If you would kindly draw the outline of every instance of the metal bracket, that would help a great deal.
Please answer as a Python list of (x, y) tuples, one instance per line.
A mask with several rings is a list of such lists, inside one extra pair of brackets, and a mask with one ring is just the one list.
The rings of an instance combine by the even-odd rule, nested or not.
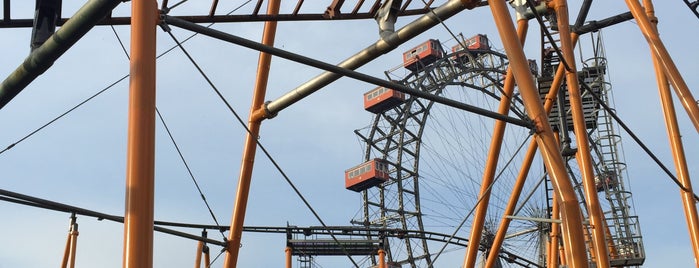
[(527, 0), (509, 0), (510, 5), (516, 10), (517, 20), (529, 20), (535, 17), (534, 12), (541, 14), (546, 14), (549, 12), (545, 1), (539, 0), (533, 0), (535, 7), (535, 11), (528, 8)]
[(31, 44), (30, 42), (31, 51), (39, 47), (54, 34), (56, 28), (56, 24), (60, 16), (62, 4), (62, 0), (36, 0), (35, 13), (31, 37)]

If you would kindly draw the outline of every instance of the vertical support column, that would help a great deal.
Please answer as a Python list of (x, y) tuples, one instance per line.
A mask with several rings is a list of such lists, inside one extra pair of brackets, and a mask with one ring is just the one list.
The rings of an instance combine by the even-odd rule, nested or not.
[(62, 268), (66, 268), (70, 259), (70, 252), (71, 246), (72, 234), (70, 231), (67, 237), (66, 244), (64, 249), (64, 253), (61, 265), (60, 267)]
[[(558, 245), (558, 250), (559, 248), (558, 255), (558, 261), (560, 266), (558, 266), (555, 268), (562, 267), (567, 267), (568, 263), (568, 258), (567, 260), (568, 253), (567, 255), (565, 246), (561, 245)], [(560, 225), (559, 228), (560, 230)]]
[(204, 247), (203, 251), (205, 267), (208, 268), (209, 268), (211, 263), (210, 254), (210, 250), (208, 246), (206, 245), (204, 245)]
[(699, 132), (699, 106), (688, 87), (686, 83), (683, 79), (664, 45), (660, 39), (658, 33), (654, 31), (654, 27), (644, 12), (644, 10), (638, 0), (625, 0), (640, 29), (650, 46), (653, 55), (657, 57), (657, 60), (669, 79), (676, 94), (685, 109), (698, 132)]
[[(504, 241), (511, 219), (507, 217), (513, 214), (531, 166), (533, 162), (537, 149), (537, 142), (533, 140), (525, 153), (519, 173), (512, 190), (511, 196), (505, 209), (501, 223), (495, 236), (490, 250), (490, 254), (497, 255)], [(554, 101), (559, 92), (560, 87), (564, 73), (562, 65), (559, 65), (559, 71), (554, 78), (551, 88), (545, 97), (544, 110), (548, 114), (554, 105)], [(553, 206), (552, 219), (557, 220), (559, 212), (555, 193), (553, 199)], [(486, 263), (485, 267), (489, 268), (494, 267), (496, 258), (489, 258)], [(554, 222), (551, 227), (557, 229), (559, 224)], [(550, 241), (546, 248), (551, 249)], [(577, 35), (573, 35), (574, 40), (577, 39)], [(551, 255), (550, 249), (546, 255)], [(555, 139), (558, 140), (557, 134)], [(558, 249), (556, 246), (556, 254)]]
[(548, 246), (547, 267), (550, 268), (559, 268), (559, 252), (560, 248), (559, 244), (560, 232), (560, 224), (555, 221), (560, 219), (560, 211), (557, 198), (558, 199), (556, 195), (554, 195), (553, 200), (551, 216), (552, 221), (551, 225), (549, 247)]
[(576, 159), (579, 165), (583, 184), (584, 194), (588, 208), (590, 223), (591, 241), (592, 239), (590, 254), (594, 259), (598, 268), (608, 268), (610, 264), (605, 241), (604, 215), (600, 205), (596, 189), (594, 178), (593, 162), (590, 153), (589, 141), (583, 112), (582, 101), (576, 67), (572, 41), (570, 33), (568, 9), (567, 4), (567, 0), (557, 0), (554, 7), (557, 17), (560, 34), (561, 48), (564, 59), (569, 68), (566, 72), (569, 96), (570, 107), (571, 107), (576, 144), (578, 148), (576, 155)]
[(77, 220), (74, 212), (71, 216), (69, 231), (61, 267), (64, 268), (70, 267), (71, 268), (75, 267), (75, 263), (77, 246), (77, 239), (79, 234)]
[[(248, 127), (249, 131), (246, 136), (243, 152), (241, 167), (233, 213), (228, 240), (227, 251), (223, 267), (228, 268), (233, 268), (237, 266), (237, 262), (242, 236), (242, 232), (250, 187), (252, 174), (257, 146), (257, 141), (261, 124), (263, 117), (256, 116), (256, 111), (263, 108), (271, 61), (271, 55), (266, 53), (261, 52), (259, 56), (257, 74), (248, 123)], [(277, 21), (266, 21), (264, 27), (262, 41), (263, 45), (273, 46), (276, 32)], [(279, 14), (280, 0), (271, 0), (268, 4), (267, 14), (272, 15)]]
[[(694, 255), (695, 266), (699, 267), (699, 222), (697, 213), (696, 202), (693, 195), (693, 190), (685, 156), (684, 150), (673, 101), (666, 74), (663, 70), (660, 58), (658, 54), (652, 54), (661, 102), (669, 140), (677, 174), (678, 179), (687, 190), (681, 190), (681, 198), (684, 209)], [(644, 5), (647, 17), (653, 24), (652, 30), (655, 35), (659, 35), (657, 28), (658, 19), (655, 17), (654, 8), (651, 0), (644, 0)]]
[(194, 267), (196, 268), (200, 268), (201, 266), (202, 254), (203, 256), (204, 243), (203, 241), (199, 241), (197, 247), (197, 249), (195, 257), (195, 263)]
[[(202, 255), (205, 255), (206, 258), (205, 263), (205, 267), (208, 268), (209, 264), (208, 255), (209, 250), (208, 247), (205, 242), (201, 241), (199, 241), (197, 247), (197, 251), (195, 257), (195, 268), (199, 268), (201, 267)], [(207, 232), (205, 228), (202, 232), (202, 237), (205, 238), (207, 237)]]
[[(496, 120), (495, 123), (489, 151), (485, 166), (479, 197), (480, 202), (477, 205), (469, 238), (469, 245), (479, 245), (481, 238), (491, 193), (491, 184), (493, 183), (499, 159), (504, 134), (507, 122)], [(498, 113), (505, 115), (509, 113), (515, 82), (511, 69), (508, 67), (504, 83), (503, 94), (498, 109)], [(464, 262), (464, 267), (474, 267), (477, 257), (479, 246), (468, 246)], [(524, 44), (528, 27), (528, 20), (518, 20), (517, 35), (521, 44)], [(486, 258), (489, 262), (497, 258), (499, 247), (497, 247), (495, 251), (491, 251), (491, 255)]]
[(570, 268), (588, 267), (587, 258), (582, 231), (581, 211), (570, 180), (565, 169), (565, 164), (559, 152), (559, 147), (556, 142), (551, 128), (548, 122), (548, 118), (539, 99), (538, 90), (530, 73), (527, 60), (518, 39), (505, 1), (493, 0), (488, 1), (502, 41), (510, 61), (510, 65), (518, 85), (528, 114), (535, 124), (537, 133), (535, 137), (543, 159), (551, 175), (555, 192), (558, 196), (561, 208), (563, 236), (564, 245), (567, 249), (566, 253), (570, 256)]
[[(537, 147), (537, 142), (533, 140), (525, 153), (519, 173), (512, 190), (511, 196), (505, 209), (502, 220), (493, 240), (491, 248), (491, 254), (497, 255), (504, 241), (511, 219), (507, 217), (513, 214), (518, 201), (532, 163), (536, 153)], [(544, 111), (549, 114), (554, 104), (563, 80), (565, 73), (565, 69), (563, 65), (559, 65), (556, 73), (552, 82), (550, 90), (544, 98)], [(552, 238), (547, 244), (547, 256), (554, 255), (557, 264), (558, 256), (558, 236), (559, 224), (554, 222), (551, 228), (555, 229), (556, 233), (551, 233)], [(553, 206), (552, 219), (559, 220), (559, 211), (555, 194), (553, 197)], [(491, 258), (487, 260), (485, 267), (494, 267), (496, 258)], [(574, 43), (578, 40), (578, 35), (572, 32), (571, 37)], [(556, 245), (551, 245), (551, 241), (555, 241)], [(512, 74), (508, 71), (508, 77)], [(553, 263), (551, 260), (546, 263)], [(548, 266), (551, 268), (556, 266)], [(552, 239), (555, 235), (555, 240)], [(522, 23), (520, 20), (518, 23)]]
[(203, 242), (201, 241), (199, 241), (197, 247), (197, 251), (195, 257), (195, 263), (194, 267), (196, 268), (200, 268), (201, 266), (201, 262), (203, 250)]
[(379, 258), (378, 263), (378, 268), (386, 268), (386, 261), (385, 259), (386, 253), (383, 249), (379, 249), (378, 252)]
[(155, 72), (156, 44), (157, 4), (155, 0), (132, 0), (130, 80), (129, 112), (126, 172), (126, 187), (124, 229), (124, 241), (123, 268), (152, 268), (153, 260), (154, 184), (155, 132)]
[(71, 233), (71, 239), (70, 258), (69, 268), (74, 268), (75, 266), (76, 257), (77, 251), (77, 241), (79, 233), (77, 223), (74, 223), (73, 226)]
[(286, 266), (284, 267), (288, 268), (292, 268), (292, 250), (290, 247), (286, 247), (285, 250), (285, 254)]

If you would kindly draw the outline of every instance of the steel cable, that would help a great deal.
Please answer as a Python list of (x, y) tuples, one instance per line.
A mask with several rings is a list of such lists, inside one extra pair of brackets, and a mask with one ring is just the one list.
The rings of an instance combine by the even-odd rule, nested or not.
[[(217, 87), (213, 83), (210, 79), (173, 34), (166, 29), (170, 28), (166, 25), (162, 26), (178, 46), (211, 87), (248, 134), (252, 133), (242, 118), (225, 98)], [(275, 168), (286, 181), (314, 216), (324, 228), (328, 228), (326, 224), (315, 210), (306, 199), (268, 151), (262, 144), (258, 138), (255, 143), (263, 152), (268, 159), (273, 164)], [(346, 249), (339, 241), (335, 235), (331, 234), (332, 239), (334, 240), (354, 265), (355, 267), (360, 268)]]

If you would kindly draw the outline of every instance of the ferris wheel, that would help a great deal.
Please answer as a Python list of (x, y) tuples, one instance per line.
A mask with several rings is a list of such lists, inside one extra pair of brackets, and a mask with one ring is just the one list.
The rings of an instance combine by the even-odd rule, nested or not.
[[(483, 197), (478, 192), (485, 188), (493, 194), (487, 202), (487, 213), (480, 229), (479, 262), (485, 263), (488, 256), (496, 256), (495, 267), (545, 267), (551, 246), (558, 243), (552, 223), (556, 222), (552, 186), (543, 167), (526, 164), (525, 145), (531, 141), (531, 131), (527, 128), (515, 126), (506, 129), (493, 183), (483, 186), (482, 178), (489, 152), (488, 146), (493, 137), (493, 120), (481, 115), (461, 111), (379, 86), (364, 95), (365, 109), (375, 114), (370, 126), (354, 131), (366, 145), (364, 153), (365, 163), (349, 170), (346, 177), (346, 188), (362, 193), (362, 209), (351, 222), (360, 226), (403, 230), (408, 235), (384, 237), (389, 260), (410, 267), (431, 267), (439, 257), (452, 251), (461, 256), (464, 247), (471, 247), (466, 237), (475, 225), (473, 213)], [(402, 65), (386, 73), (392, 78), (402, 67), (408, 71), (397, 81), (414, 89), (441, 96), (487, 110), (495, 110), (502, 98), (511, 98), (510, 113), (519, 118), (527, 118), (518, 95), (508, 96), (504, 84), (508, 62), (506, 56), (491, 47), (486, 36), (480, 34), (467, 39), (461, 37), (447, 54), (440, 41), (432, 39), (404, 53)], [(606, 225), (613, 265), (640, 265), (644, 258), (637, 219), (629, 209), (630, 192), (625, 191), (622, 178), (625, 165), (619, 158), (618, 137), (607, 111), (600, 104), (606, 103), (611, 86), (604, 78), (606, 63), (601, 33), (591, 34), (595, 55), (584, 62), (579, 78), (591, 91), (583, 95), (585, 126), (589, 130), (595, 156), (596, 184), (598, 195), (605, 199)], [(579, 169), (575, 160), (575, 152), (568, 132), (574, 130), (568, 114), (567, 93), (561, 95), (552, 110), (549, 122), (561, 136), (561, 153), (566, 161), (566, 167), (578, 194), (583, 217), (589, 217)], [(541, 96), (547, 94), (559, 60), (552, 49), (543, 47), (540, 71), (535, 60), (529, 60), (530, 71), (538, 80)], [(490, 254), (502, 217), (508, 217), (509, 226), (497, 256)], [(516, 180), (522, 176), (531, 178), (526, 181), (515, 198)], [(517, 205), (513, 212), (506, 212), (506, 207), (513, 197)]]
[[(389, 259), (406, 267), (429, 267), (444, 252), (457, 251), (459, 256), (463, 254), (463, 246), (443, 246), (463, 238), (470, 228), (470, 210), (478, 201), (478, 192), (492, 127), (492, 119), (442, 106), (426, 100), (400, 94), (389, 89), (380, 87), (365, 93), (365, 109), (376, 114), (370, 126), (355, 132), (365, 144), (365, 164), (378, 163), (377, 167), (387, 166), (385, 179), (352, 184), (353, 190), (362, 192), (362, 209), (352, 223), (369, 227), (393, 228), (416, 231), (417, 235), (389, 239), (387, 248)], [(404, 68), (409, 72), (398, 81), (412, 88), (493, 111), (501, 97), (507, 66), (507, 59), (505, 55), (491, 48), (485, 35), (477, 35), (456, 44), (448, 54), (438, 40), (430, 40), (404, 53), (404, 64), (393, 70), (389, 75), (394, 75)], [(540, 253), (541, 232), (545, 225), (530, 221), (521, 221), (510, 229), (520, 233), (510, 236), (506, 245), (515, 246), (517, 251), (504, 250), (503, 258), (523, 266), (535, 267)], [(507, 199), (507, 189), (516, 176), (516, 166), (502, 163), (497, 182), (492, 187), (497, 194), (493, 201), (495, 208), (490, 210), (481, 246), (485, 252), (488, 247), (488, 238), (493, 236)], [(514, 127), (508, 130), (502, 158), (513, 160), (522, 157), (518, 150), (530, 138), (529, 129)], [(532, 192), (533, 197), (521, 208), (522, 214), (535, 218), (545, 218), (545, 200), (543, 191)], [(518, 116), (524, 116), (523, 108), (516, 98), (510, 112)], [(435, 242), (434, 233), (442, 235), (443, 241)], [(532, 191), (534, 186), (527, 186)]]

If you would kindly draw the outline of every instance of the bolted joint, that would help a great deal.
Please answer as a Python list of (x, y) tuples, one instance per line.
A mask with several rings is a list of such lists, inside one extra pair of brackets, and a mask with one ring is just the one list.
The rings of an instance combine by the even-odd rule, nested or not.
[(159, 14), (158, 19), (158, 23), (157, 23), (164, 32), (168, 33), (172, 30), (166, 22), (166, 11), (161, 11)]
[[(277, 116), (278, 114), (277, 112), (273, 112), (269, 110), (268, 106), (271, 101), (266, 101), (261, 109), (264, 111), (264, 117), (261, 118), (263, 119), (271, 119)], [(260, 110), (259, 108), (258, 110)]]
[(530, 129), (531, 129), (532, 134), (538, 134), (543, 132), (545, 128), (544, 126), (546, 126), (543, 124), (548, 124), (548, 122), (547, 117), (543, 114), (541, 114), (534, 118), (529, 120), (532, 126)]

